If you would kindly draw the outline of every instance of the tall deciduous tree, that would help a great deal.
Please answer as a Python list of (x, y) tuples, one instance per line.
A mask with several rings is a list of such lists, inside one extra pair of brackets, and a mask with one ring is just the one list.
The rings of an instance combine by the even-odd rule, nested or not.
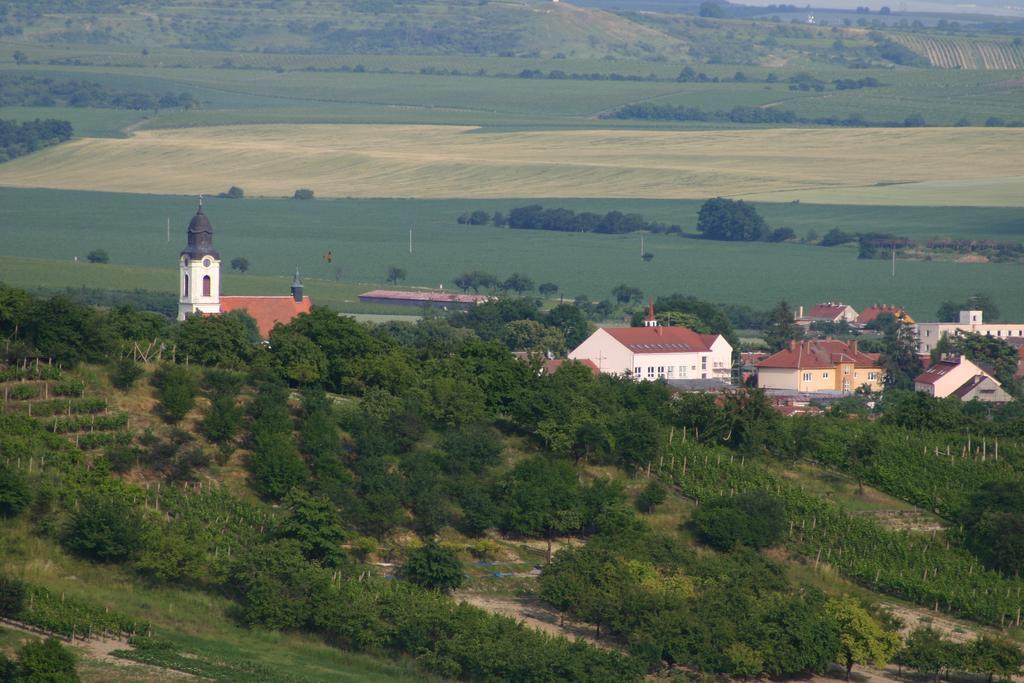
[(848, 681), (854, 664), (868, 664), (881, 668), (897, 653), (901, 645), (899, 637), (895, 632), (887, 630), (853, 597), (846, 596), (841, 598), (832, 598), (826, 604), (826, 610), (839, 626), (841, 647), (837, 655), (837, 660), (845, 666)]
[(454, 552), (439, 545), (432, 539), (420, 547), (412, 551), (399, 571), (402, 578), (428, 589), (446, 593), (462, 585), (465, 580), (465, 576), (462, 566)]
[(802, 335), (800, 328), (795, 322), (794, 313), (785, 300), (778, 303), (770, 312), (764, 335), (767, 344), (772, 351), (779, 351), (786, 347), (790, 341), (799, 339)]
[[(752, 205), (739, 201), (719, 197), (705, 201), (699, 212), (697, 230), (708, 239), (734, 241), (755, 241), (764, 238), (771, 229)], [(706, 1), (705, 5), (713, 5), (721, 10), (717, 4)]]

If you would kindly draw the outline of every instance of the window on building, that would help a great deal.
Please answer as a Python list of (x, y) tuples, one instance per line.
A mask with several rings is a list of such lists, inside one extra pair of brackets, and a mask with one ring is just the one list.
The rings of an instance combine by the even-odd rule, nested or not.
[(674, 378), (674, 374), (675, 366), (668, 366), (667, 369), (667, 377), (670, 379)]
[(202, 282), (202, 289), (204, 297), (211, 297), (211, 279), (209, 275), (204, 275)]
[(655, 373), (655, 369), (654, 366), (649, 366), (647, 370), (648, 370), (648, 378), (649, 378), (653, 379), (655, 376), (654, 371)]
[(701, 377), (703, 379), (707, 379), (707, 374), (708, 373), (704, 372)]
[(823, 372), (822, 374), (822, 378), (824, 379), (828, 379), (829, 377), (829, 373), (827, 372)]
[(701, 360), (701, 369), (703, 370), (707, 369), (707, 357), (702, 355)]
[(812, 377), (812, 373), (808, 372), (804, 372), (806, 373), (803, 373), (803, 381), (807, 382), (811, 381)]
[(868, 379), (869, 381), (873, 381), (877, 379), (878, 373), (876, 372), (869, 372), (868, 375)]
[(190, 295), (190, 284), (189, 275), (185, 273), (184, 280), (184, 296), (187, 297)]
[(634, 376), (637, 377), (641, 377), (642, 375), (642, 367), (636, 367), (634, 372)]
[(931, 331), (932, 330), (926, 330), (926, 336), (930, 337)]
[(658, 369), (658, 377), (660, 378), (664, 378), (665, 376), (665, 367), (663, 366), (659, 366)]

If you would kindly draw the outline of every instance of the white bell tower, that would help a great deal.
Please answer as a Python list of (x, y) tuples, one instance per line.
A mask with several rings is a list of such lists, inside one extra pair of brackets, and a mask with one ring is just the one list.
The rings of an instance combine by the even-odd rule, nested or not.
[(199, 314), (220, 314), (220, 254), (213, 246), (212, 235), (212, 226), (203, 211), (201, 196), (199, 206), (188, 227), (188, 246), (181, 252), (179, 260), (179, 303), (178, 320), (184, 320), (188, 315)]

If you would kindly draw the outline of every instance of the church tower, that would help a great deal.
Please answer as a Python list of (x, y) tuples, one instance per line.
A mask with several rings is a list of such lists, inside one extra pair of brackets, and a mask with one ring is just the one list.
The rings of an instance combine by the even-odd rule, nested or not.
[(178, 320), (184, 320), (187, 315), (196, 314), (217, 314), (221, 312), (220, 299), (220, 255), (213, 245), (212, 227), (203, 209), (201, 197), (199, 206), (188, 227), (186, 248), (180, 253), (179, 268), (179, 303)]

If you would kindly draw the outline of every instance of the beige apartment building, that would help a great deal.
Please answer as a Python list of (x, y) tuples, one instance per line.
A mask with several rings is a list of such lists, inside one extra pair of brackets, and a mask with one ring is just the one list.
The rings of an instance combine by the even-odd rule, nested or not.
[(865, 385), (873, 391), (881, 391), (884, 374), (879, 362), (879, 355), (860, 352), (855, 341), (847, 343), (837, 340), (827, 339), (798, 342), (791, 342), (790, 346), (757, 363), (757, 383), (759, 388), (788, 390), (802, 392), (852, 392)]
[(925, 355), (932, 351), (943, 335), (955, 336), (964, 333), (972, 333), (1006, 339), (1006, 341), (1024, 339), (1024, 323), (984, 323), (983, 318), (983, 312), (979, 310), (960, 311), (958, 322), (944, 323), (937, 322), (931, 323), (916, 323), (915, 328), (919, 355)]

